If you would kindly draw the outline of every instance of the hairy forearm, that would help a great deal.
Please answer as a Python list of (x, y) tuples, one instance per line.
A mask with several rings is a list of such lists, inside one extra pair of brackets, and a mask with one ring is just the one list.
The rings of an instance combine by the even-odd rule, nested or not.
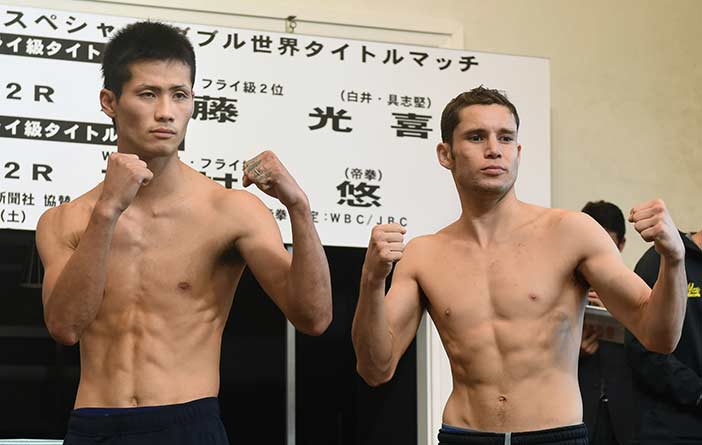
[(662, 353), (669, 353), (673, 351), (679, 341), (685, 314), (687, 298), (686, 275), (684, 264), (684, 260), (672, 260), (662, 256), (658, 277), (647, 303), (642, 321), (642, 342), (650, 351)]
[(373, 386), (377, 386), (389, 380), (394, 372), (393, 355), (393, 339), (385, 311), (384, 301), (385, 295), (385, 279), (372, 278), (364, 271), (361, 281), (360, 292), (352, 327), (352, 339), (357, 359), (357, 370), (367, 383)]
[(44, 307), (45, 321), (50, 332), (57, 341), (66, 344), (73, 344), (79, 341), (83, 331), (95, 318), (102, 302), (106, 278), (107, 259), (117, 217), (110, 213), (96, 206), (78, 246), (60, 274)]
[(288, 209), (290, 215), (293, 240), (293, 250), (291, 267), (286, 284), (286, 290), (288, 306), (288, 316), (297, 329), (312, 335), (321, 335), (331, 323), (332, 315), (331, 283), (328, 263), (320, 240), (311, 217), (309, 205), (306, 201)]

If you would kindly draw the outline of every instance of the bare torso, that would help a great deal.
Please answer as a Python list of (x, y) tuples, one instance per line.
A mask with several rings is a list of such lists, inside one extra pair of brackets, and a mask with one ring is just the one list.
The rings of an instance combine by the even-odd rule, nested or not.
[[(220, 210), (222, 201), (239, 192), (228, 191), (188, 168), (185, 177), (188, 182), (183, 195), (161, 202), (157, 208), (145, 209), (133, 204), (121, 215), (117, 223), (110, 248), (104, 297), (96, 318), (85, 330), (80, 341), (81, 374), (75, 407), (121, 407), (172, 404), (217, 395), (219, 388), (219, 363), (221, 338), (237, 284), (245, 264), (234, 248), (237, 215), (225, 215)], [(71, 203), (68, 232), (77, 245), (100, 193), (100, 186)]]
[(556, 229), (563, 212), (525, 205), (512, 231), (483, 247), (461, 235), (461, 230), (454, 224), (433, 235), (416, 240), (416, 277), (424, 295), (428, 311), (437, 327), (451, 363), (453, 390), (445, 408), (443, 419), (446, 424), (488, 431), (522, 431), (549, 428), (580, 423), (583, 416), (577, 378), (577, 361), (586, 291), (585, 285), (576, 277), (578, 259)]

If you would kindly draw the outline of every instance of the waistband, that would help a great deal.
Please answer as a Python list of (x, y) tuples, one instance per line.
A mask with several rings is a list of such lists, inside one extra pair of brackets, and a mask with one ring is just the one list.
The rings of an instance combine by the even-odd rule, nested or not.
[(142, 433), (156, 431), (174, 424), (191, 423), (198, 420), (221, 416), (217, 397), (209, 397), (180, 404), (146, 407), (124, 408), (115, 409), (111, 408), (85, 408), (72, 410), (68, 424), (68, 432), (83, 435), (105, 435), (125, 433)]
[(438, 437), (441, 444), (497, 444), (501, 445), (506, 444), (559, 444), (563, 443), (572, 444), (587, 444), (587, 429), (585, 424), (581, 424), (534, 431), (501, 433), (479, 431), (465, 428), (454, 427), (447, 425), (442, 425)]

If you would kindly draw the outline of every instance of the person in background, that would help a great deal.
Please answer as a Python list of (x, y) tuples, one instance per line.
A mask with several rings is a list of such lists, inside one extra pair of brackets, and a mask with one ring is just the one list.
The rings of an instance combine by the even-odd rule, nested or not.
[[(634, 393), (639, 400), (634, 411), (638, 425), (635, 430), (633, 443), (642, 445), (665, 444), (702, 444), (702, 300), (701, 296), (702, 282), (702, 230), (695, 233), (680, 233), (685, 249), (685, 265), (687, 276), (687, 306), (680, 342), (672, 354), (660, 354), (647, 350), (630, 332), (626, 332), (626, 348), (633, 375)], [(651, 247), (636, 264), (635, 272), (650, 285), (657, 280), (660, 257), (657, 251)]]
[[(578, 367), (578, 376), (583, 404), (583, 421), (587, 426), (590, 443), (594, 445), (628, 445), (633, 427), (633, 417), (632, 413), (633, 399), (631, 383), (631, 372), (626, 359), (626, 352), (621, 344), (600, 340), (598, 331), (586, 323), (583, 330)], [(605, 229), (621, 253), (626, 243), (624, 217), (619, 207), (612, 203), (600, 200), (595, 202), (588, 202), (581, 211), (590, 216)], [(588, 304), (604, 307), (594, 290), (588, 292)]]

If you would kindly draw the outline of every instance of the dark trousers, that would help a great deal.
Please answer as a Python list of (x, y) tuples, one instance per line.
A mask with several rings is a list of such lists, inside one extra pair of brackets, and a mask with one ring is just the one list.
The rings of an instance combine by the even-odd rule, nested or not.
[(500, 433), (484, 432), (465, 429), (445, 427), (440, 430), (438, 435), (439, 445), (464, 445), (468, 444), (483, 445), (588, 445), (587, 427), (583, 424), (536, 431), (508, 433)]
[(221, 421), (218, 401), (214, 396), (181, 404), (142, 408), (106, 409), (80, 409), (72, 411), (68, 424), (68, 431), (63, 445), (151, 445), (155, 444), (174, 445), (228, 445), (227, 434)]

